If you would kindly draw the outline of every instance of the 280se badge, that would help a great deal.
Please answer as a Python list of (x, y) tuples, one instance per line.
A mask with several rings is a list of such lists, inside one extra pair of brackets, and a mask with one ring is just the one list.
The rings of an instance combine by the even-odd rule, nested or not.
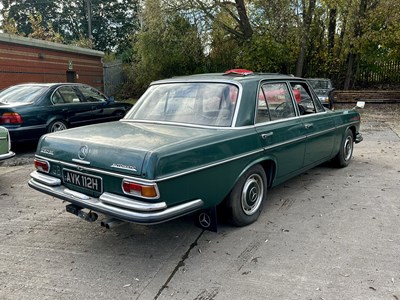
[[(232, 70), (222, 74), (205, 74), (175, 78), (153, 82), (147, 91), (122, 120), (113, 123), (94, 125), (46, 135), (40, 139), (35, 159), (36, 171), (32, 173), (29, 184), (32, 188), (69, 202), (68, 210), (93, 222), (93, 212), (102, 213), (111, 218), (101, 223), (107, 227), (116, 222), (126, 221), (142, 224), (153, 224), (167, 221), (191, 213), (201, 216), (196, 222), (207, 229), (216, 229), (216, 209), (217, 205), (235, 226), (245, 226), (257, 220), (267, 197), (267, 190), (328, 160), (338, 167), (348, 167), (352, 157), (354, 144), (363, 141), (360, 132), (360, 114), (354, 109), (330, 111), (324, 108), (307, 80), (284, 75), (253, 73), (246, 70)], [(82, 146), (87, 146), (84, 156), (78, 154)], [(53, 155), (41, 150), (50, 149)]]

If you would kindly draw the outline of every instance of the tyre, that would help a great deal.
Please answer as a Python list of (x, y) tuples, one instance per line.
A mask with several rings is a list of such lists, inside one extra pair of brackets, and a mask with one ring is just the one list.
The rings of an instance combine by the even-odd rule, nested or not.
[(336, 166), (340, 168), (347, 167), (349, 164), (352, 157), (354, 146), (354, 137), (352, 131), (348, 128), (343, 139), (340, 146), (340, 149), (333, 161)]
[(66, 122), (62, 120), (54, 120), (48, 127), (48, 133), (60, 131), (67, 129), (68, 129), (68, 126)]
[(264, 169), (259, 165), (255, 165), (245, 172), (238, 181), (228, 196), (227, 201), (227, 205), (231, 211), (229, 218), (230, 223), (236, 226), (246, 226), (256, 221), (261, 213), (262, 203), (266, 198), (267, 194), (267, 180)]

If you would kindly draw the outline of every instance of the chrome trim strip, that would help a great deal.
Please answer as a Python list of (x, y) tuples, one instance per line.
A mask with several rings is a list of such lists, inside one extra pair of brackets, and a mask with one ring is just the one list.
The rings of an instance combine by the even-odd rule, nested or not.
[(0, 137), (0, 140), (7, 140), (7, 136), (3, 137)]
[(234, 127), (230, 126), (211, 126), (194, 124), (186, 123), (173, 122), (163, 121), (146, 120), (142, 120), (134, 119), (136, 120), (128, 119), (120, 119), (119, 121), (127, 123), (137, 123), (152, 124), (171, 125), (177, 126), (190, 127), (208, 129), (231, 129)]
[(270, 149), (277, 148), (283, 146), (287, 144), (295, 143), (299, 141), (305, 140), (308, 138), (305, 136), (301, 136), (303, 137), (296, 138), (285, 142), (274, 144), (268, 147), (268, 146), (263, 148), (266, 150), (272, 150)]
[(60, 164), (67, 167), (74, 168), (80, 168), (80, 170), (90, 171), (91, 172), (95, 172), (99, 174), (107, 175), (116, 177), (129, 179), (134, 181), (140, 183), (150, 184), (156, 182), (153, 180), (143, 179), (126, 174), (116, 173), (102, 170), (94, 168), (87, 167), (66, 162), (50, 158), (45, 157), (35, 154), (35, 158), (36, 157), (40, 159), (47, 160), (52, 163), (59, 164)]
[(64, 192), (65, 186), (48, 186), (37, 181), (33, 178), (31, 178), (28, 183), (30, 187), (47, 194), (80, 206), (84, 208), (90, 209), (124, 221), (142, 224), (154, 224), (164, 222), (196, 211), (203, 208), (204, 202), (200, 199), (195, 199), (188, 202), (169, 207), (162, 210), (152, 211), (134, 211), (124, 208), (118, 207), (105, 203), (98, 198), (90, 197), (86, 201)]
[(340, 125), (335, 128), (349, 127), (351, 125), (356, 125), (360, 124), (360, 121), (354, 121), (354, 122), (343, 124)]
[(264, 148), (262, 148), (257, 150), (243, 154), (232, 157), (232, 158), (220, 161), (200, 167), (196, 168), (173, 175), (166, 176), (164, 177), (160, 177), (156, 180), (154, 181), (158, 182), (162, 181), (167, 180), (185, 175), (199, 171), (209, 168), (213, 167), (229, 162), (249, 156), (262, 152), (264, 152)]
[(316, 133), (307, 134), (307, 138), (312, 137), (318, 136), (331, 132), (336, 131), (336, 128), (333, 128), (329, 129), (321, 131), (315, 132)]
[(61, 179), (57, 178), (34, 171), (30, 175), (32, 178), (41, 183), (51, 186), (60, 186), (61, 184)]
[[(249, 156), (253, 155), (269, 150), (289, 144), (304, 140), (308, 137), (311, 137), (315, 135), (309, 135), (308, 136), (304, 136), (287, 141), (262, 148), (249, 152), (239, 155), (235, 156), (231, 158), (213, 163), (189, 170), (176, 174), (158, 178), (154, 180), (144, 179), (139, 178), (123, 174), (106, 171), (93, 168), (88, 168), (57, 160), (52, 159), (36, 155), (35, 156), (42, 159), (47, 159), (48, 161), (66, 166), (77, 168), (79, 167), (85, 170), (115, 177), (122, 178), (130, 179), (138, 183), (142, 182), (146, 184), (156, 183), (199, 171), (226, 163)], [(350, 123), (347, 123), (337, 127), (343, 127), (359, 123), (360, 122), (354, 122)], [(336, 130), (331, 128), (329, 131), (316, 133), (314, 134), (316, 135)], [(253, 127), (255, 126), (246, 126), (246, 128)], [(260, 125), (255, 127), (263, 126), (264, 125)]]
[(72, 161), (80, 164), (86, 165), (90, 165), (90, 162), (88, 161), (83, 160), (74, 158), (73, 157)]

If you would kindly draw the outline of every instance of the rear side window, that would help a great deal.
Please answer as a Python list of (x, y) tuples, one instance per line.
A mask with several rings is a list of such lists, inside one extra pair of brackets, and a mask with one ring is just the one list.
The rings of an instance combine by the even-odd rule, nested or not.
[(261, 88), (259, 92), (258, 99), (258, 103), (256, 119), (256, 123), (260, 123), (277, 120), (289, 118), (295, 116), (295, 111), (294, 107), (288, 87), (285, 83), (265, 83)]
[(73, 88), (72, 86), (65, 86), (58, 88), (53, 94), (51, 99), (54, 104), (73, 103), (78, 103), (80, 102), (80, 98), (79, 96)]

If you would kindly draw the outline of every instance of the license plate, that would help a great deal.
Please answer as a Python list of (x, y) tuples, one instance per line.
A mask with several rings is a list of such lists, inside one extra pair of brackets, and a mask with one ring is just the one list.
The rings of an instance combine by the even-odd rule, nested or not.
[(97, 192), (102, 193), (102, 178), (100, 177), (89, 175), (83, 173), (70, 170), (66, 169), (63, 169), (63, 177), (64, 183), (80, 187), (88, 190)]

